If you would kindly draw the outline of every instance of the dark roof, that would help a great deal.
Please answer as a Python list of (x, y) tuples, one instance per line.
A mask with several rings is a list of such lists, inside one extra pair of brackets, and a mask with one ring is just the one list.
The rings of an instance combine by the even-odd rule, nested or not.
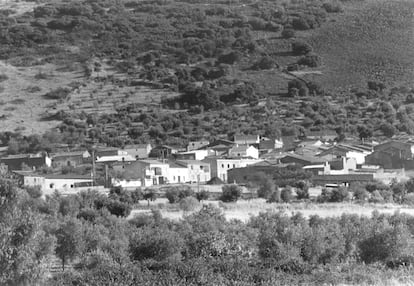
[(212, 178), (205, 184), (210, 185), (220, 185), (225, 183), (220, 179), (218, 177), (214, 177)]
[(313, 180), (318, 181), (325, 181), (329, 182), (334, 181), (342, 182), (344, 181), (349, 182), (354, 181), (370, 181), (374, 179), (374, 178), (373, 174), (346, 174), (342, 175), (317, 175), (313, 177)]
[(82, 151), (79, 151), (65, 152), (56, 153), (52, 154), (52, 158), (59, 157), (64, 157), (79, 156), (83, 156), (84, 153), (88, 151), (86, 150)]
[(145, 143), (147, 144), (136, 144), (126, 145), (125, 144), (124, 149), (132, 149), (147, 148), (148, 145), (150, 145), (150, 143)]

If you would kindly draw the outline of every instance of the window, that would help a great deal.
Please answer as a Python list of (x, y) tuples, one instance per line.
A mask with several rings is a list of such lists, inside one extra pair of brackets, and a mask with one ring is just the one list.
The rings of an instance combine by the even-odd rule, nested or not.
[(50, 185), (51, 190), (52, 188), (53, 190), (54, 185), (52, 182)]
[(75, 186), (72, 184), (71, 183), (70, 188), (73, 188)]
[(228, 163), (227, 168), (230, 168), (230, 164), (229, 165)]
[(191, 170), (193, 170), (193, 165), (191, 165)]
[(224, 168), (224, 164), (222, 164), (222, 168)]
[(236, 166), (237, 165), (233, 164), (233, 168), (236, 168)]
[(174, 182), (176, 178), (175, 177), (174, 175), (173, 178)]
[(200, 170), (203, 170), (203, 166), (200, 166)]

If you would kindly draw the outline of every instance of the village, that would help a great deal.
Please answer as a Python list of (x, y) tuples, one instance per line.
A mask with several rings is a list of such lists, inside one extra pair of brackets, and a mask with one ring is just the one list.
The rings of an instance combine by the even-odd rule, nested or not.
[(353, 183), (366, 183), (376, 181), (386, 184), (408, 180), (414, 168), (414, 139), (406, 135), (396, 136), (389, 140), (378, 142), (347, 138), (341, 142), (336, 142), (337, 134), (333, 132), (314, 131), (299, 138), (292, 136), (271, 139), (254, 135), (235, 135), (232, 141), (223, 139), (190, 142), (185, 148), (162, 145), (154, 146), (147, 144), (126, 145), (122, 148), (99, 146), (89, 150), (84, 149), (68, 150), (68, 146), (60, 146), (60, 152), (50, 153), (6, 155), (7, 146), (0, 149), (0, 172), (15, 177), (21, 186), (39, 188), (44, 196), (58, 192), (63, 195), (75, 194), (87, 190), (94, 190), (108, 194), (110, 188), (117, 187), (127, 190), (134, 190), (138, 188), (160, 190), (164, 187), (186, 184), (196, 191), (218, 192), (223, 184), (237, 184), (241, 186), (247, 186), (261, 176), (272, 176), (278, 170), (294, 165), (308, 175), (311, 186), (319, 188), (336, 188), (342, 186), (346, 187)]

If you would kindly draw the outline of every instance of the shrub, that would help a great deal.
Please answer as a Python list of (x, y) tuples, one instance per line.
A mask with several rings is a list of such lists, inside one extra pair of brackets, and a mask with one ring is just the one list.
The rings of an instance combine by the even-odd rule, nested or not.
[(403, 199), (403, 203), (411, 206), (414, 206), (414, 193), (409, 193), (405, 195)]
[(36, 186), (32, 187), (27, 186), (23, 188), (27, 191), (26, 192), (31, 196), (29, 197), (35, 198), (33, 199), (39, 198), (41, 197), (43, 193), (42, 192), (40, 186)]
[(196, 193), (196, 199), (200, 202), (204, 200), (207, 200), (209, 197), (209, 192), (205, 190), (202, 190)]
[(285, 187), (287, 188), (282, 189), (281, 193), (281, 197), (280, 195), (282, 201), (286, 203), (288, 203), (293, 199), (293, 195), (292, 190), (290, 187)]
[(184, 211), (185, 212), (189, 212), (193, 211), (197, 209), (199, 205), (199, 201), (196, 198), (192, 197), (187, 197), (180, 200), (180, 201), (179, 205), (180, 209)]
[(392, 203), (394, 201), (393, 198), (393, 194), (391, 190), (383, 189), (384, 190), (379, 190), (379, 192), (384, 200), (384, 202), (388, 202)]
[(277, 203), (281, 201), (281, 194), (279, 190), (277, 189), (275, 189), (268, 197), (266, 202), (271, 203)]
[(263, 198), (268, 199), (274, 192), (276, 188), (276, 187), (272, 178), (268, 177), (263, 177), (265, 178), (260, 178), (261, 181), (259, 183), (259, 188), (257, 192), (259, 198)]
[(297, 199), (309, 199), (309, 187), (307, 182), (303, 181), (297, 181), (294, 186), (296, 187), (296, 193)]
[(70, 89), (66, 88), (58, 88), (56, 89), (51, 91), (43, 95), (48, 99), (55, 99), (59, 100), (62, 99), (66, 99), (70, 93), (71, 91)]
[(369, 196), (369, 192), (364, 189), (360, 188), (358, 188), (353, 191), (353, 197), (357, 200), (361, 201), (365, 201), (368, 200)]
[(178, 255), (183, 247), (183, 240), (179, 234), (173, 231), (167, 229), (161, 228), (154, 228), (147, 226), (138, 229), (133, 235), (130, 241), (130, 253), (132, 259), (140, 261), (148, 259), (153, 259), (157, 261), (161, 261), (170, 257), (174, 255)]
[(271, 69), (277, 66), (273, 58), (272, 58), (268, 56), (264, 56), (252, 66), (253, 69), (258, 70), (262, 70)]
[(83, 219), (90, 222), (94, 222), (99, 215), (96, 210), (89, 208), (85, 208), (80, 211), (77, 216), (78, 219)]
[(297, 63), (300, 65), (303, 65), (314, 68), (315, 67), (317, 67), (321, 65), (321, 59), (318, 55), (314, 54), (310, 54), (305, 56), (304, 56), (299, 59)]
[(385, 89), (386, 87), (384, 83), (375, 81), (368, 81), (368, 89), (370, 90), (377, 91), (381, 91)]
[(330, 197), (330, 202), (341, 202), (348, 199), (349, 197), (349, 193), (346, 187), (340, 187), (335, 189), (332, 192), (331, 199)]
[(169, 202), (170, 203), (177, 203), (179, 200), (179, 193), (177, 189), (178, 188), (173, 187), (171, 188), (170, 188), (166, 191), (165, 195)]
[(388, 260), (396, 259), (400, 257), (406, 250), (408, 246), (410, 239), (410, 234), (406, 227), (404, 227), (401, 225), (397, 225), (397, 226), (386, 229), (378, 233), (374, 233), (370, 236), (363, 240), (359, 244), (360, 256), (361, 260), (367, 263), (371, 263), (379, 261), (381, 262), (385, 262)]
[(0, 74), (0, 82), (6, 81), (8, 78), (9, 77), (5, 74)]
[(311, 45), (303, 41), (294, 41), (291, 46), (293, 54), (298, 55), (304, 55), (309, 53), (312, 52), (313, 49)]
[(131, 210), (131, 208), (129, 204), (125, 203), (115, 200), (108, 200), (106, 207), (109, 211), (112, 214), (119, 217), (126, 217), (130, 214)]
[(349, 198), (349, 193), (347, 189), (343, 187), (338, 187), (340, 188), (331, 189), (323, 188), (322, 191), (321, 195), (318, 196), (317, 201), (322, 203), (325, 202), (341, 202)]
[(189, 186), (182, 186), (178, 188), (179, 192), (178, 197), (179, 195), (179, 199), (182, 199), (188, 197), (194, 196), (194, 192), (192, 188)]
[(232, 184), (233, 185), (224, 185), (222, 188), (222, 194), (220, 198), (221, 201), (226, 202), (234, 202), (238, 200), (241, 196), (241, 194), (242, 192), (240, 187), (236, 185)]
[(136, 204), (139, 203), (140, 200), (143, 199), (143, 194), (141, 189), (139, 188), (135, 189), (137, 190), (131, 191), (131, 197), (132, 203)]
[(242, 55), (240, 52), (236, 51), (235, 51), (228, 52), (230, 53), (220, 55), (217, 60), (219, 62), (217, 63), (221, 63), (230, 64), (231, 65), (240, 60)]
[(341, 4), (342, 3), (336, 2), (327, 2), (322, 5), (323, 9), (324, 8), (326, 12), (331, 13), (338, 13), (343, 12), (343, 8)]
[[(369, 202), (376, 203), (382, 203), (384, 202), (384, 198), (383, 198), (378, 190), (374, 190), (376, 191), (372, 192), (370, 199), (369, 197)], [(392, 195), (391, 196), (392, 198)]]
[(282, 37), (286, 39), (293, 38), (295, 36), (295, 32), (294, 29), (289, 28), (285, 28), (285, 30), (284, 28), (281, 34)]

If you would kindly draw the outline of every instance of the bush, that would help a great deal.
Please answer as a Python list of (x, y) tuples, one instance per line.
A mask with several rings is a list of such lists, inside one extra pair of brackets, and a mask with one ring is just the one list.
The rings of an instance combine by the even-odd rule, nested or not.
[(29, 197), (35, 198), (33, 199), (39, 198), (41, 197), (43, 193), (42, 192), (40, 186), (36, 186), (32, 187), (27, 186), (23, 188), (27, 191), (26, 192), (31, 196)]
[(58, 88), (56, 89), (51, 91), (43, 95), (48, 99), (50, 99), (63, 100), (67, 98), (71, 91), (70, 89), (66, 88)]
[(358, 200), (359, 201), (364, 201), (368, 200), (369, 196), (369, 192), (364, 189), (360, 188), (358, 188), (354, 190), (353, 195), (354, 199)]
[(359, 243), (360, 255), (361, 260), (367, 263), (371, 263), (379, 261), (382, 262), (399, 258), (407, 249), (410, 239), (410, 234), (406, 227), (403, 227), (402, 225), (398, 225), (384, 230), (379, 233), (375, 233), (363, 240)]
[(196, 199), (200, 202), (208, 199), (209, 197), (209, 192), (205, 190), (202, 190), (196, 193)]
[(238, 200), (241, 196), (242, 190), (241, 192), (241, 188), (237, 185), (231, 184), (233, 185), (224, 185), (222, 188), (222, 194), (220, 198), (221, 201), (226, 202), (234, 202)]
[(293, 54), (296, 55), (304, 55), (309, 53), (312, 52), (313, 49), (311, 45), (303, 41), (294, 41), (291, 46)]
[(296, 187), (296, 195), (297, 199), (309, 199), (309, 187), (307, 182), (303, 181), (297, 181), (294, 186)]
[(318, 196), (317, 201), (322, 203), (325, 202), (341, 202), (349, 198), (349, 193), (347, 189), (343, 187), (338, 187), (340, 188), (331, 189), (323, 188), (320, 196)]
[[(369, 202), (376, 203), (382, 203), (384, 202), (384, 198), (383, 198), (378, 190), (374, 190), (376, 191), (372, 192), (370, 199), (369, 197)], [(392, 193), (391, 196), (392, 198)]]
[(263, 198), (268, 199), (274, 192), (276, 188), (276, 187), (272, 178), (268, 177), (263, 177), (265, 178), (258, 178), (260, 179), (259, 184), (259, 188), (257, 192), (259, 198)]
[(0, 74), (0, 82), (6, 81), (8, 78), (9, 77), (5, 74)]
[(181, 198), (179, 205), (180, 209), (184, 211), (185, 212), (189, 212), (193, 211), (197, 209), (199, 205), (199, 201), (196, 198), (192, 197), (187, 197), (182, 199)]
[(268, 197), (266, 201), (268, 203), (279, 203), (281, 200), (281, 194), (279, 190), (277, 189), (275, 189)]
[(341, 202), (348, 199), (349, 197), (349, 192), (347, 188), (343, 187), (341, 187), (334, 189), (332, 192), (331, 199), (330, 197), (330, 202)]
[(242, 55), (240, 52), (236, 51), (231, 51), (233, 52), (228, 52), (230, 53), (220, 55), (217, 60), (219, 64), (220, 63), (223, 63), (232, 65), (233, 64), (241, 59)]
[(326, 12), (331, 13), (338, 13), (343, 12), (343, 8), (341, 4), (342, 3), (337, 2), (331, 3), (333, 2), (327, 3), (329, 2), (325, 3), (321, 6), (325, 9)]
[(403, 199), (403, 204), (410, 205), (410, 206), (414, 206), (414, 193), (409, 193), (405, 195)]
[(169, 188), (166, 192), (165, 195), (169, 202), (170, 203), (176, 203), (180, 200), (179, 197), (179, 192), (176, 187), (171, 187), (173, 188)]
[(258, 70), (262, 70), (271, 69), (277, 66), (273, 58), (272, 58), (268, 56), (264, 56), (252, 66), (252, 69)]
[(286, 203), (289, 203), (293, 198), (293, 196), (292, 189), (289, 187), (282, 189), (281, 194), (281, 200)]
[(282, 31), (281, 36), (286, 39), (293, 38), (295, 36), (295, 32), (294, 29), (288, 28), (286, 28)]
[(130, 214), (131, 210), (131, 208), (129, 204), (125, 203), (115, 200), (109, 200), (106, 205), (106, 207), (109, 211), (112, 214), (119, 217), (126, 217)]
[(180, 252), (183, 246), (183, 240), (179, 234), (170, 230), (159, 227), (155, 228), (149, 226), (138, 229), (133, 235), (130, 241), (130, 253), (132, 259), (140, 261), (148, 259), (153, 259), (157, 261), (161, 261), (170, 257), (174, 255), (179, 255)]
[(303, 65), (314, 68), (315, 67), (319, 67), (321, 64), (321, 59), (318, 55), (314, 54), (309, 54), (311, 55), (307, 55), (300, 58), (297, 63), (300, 65)]

